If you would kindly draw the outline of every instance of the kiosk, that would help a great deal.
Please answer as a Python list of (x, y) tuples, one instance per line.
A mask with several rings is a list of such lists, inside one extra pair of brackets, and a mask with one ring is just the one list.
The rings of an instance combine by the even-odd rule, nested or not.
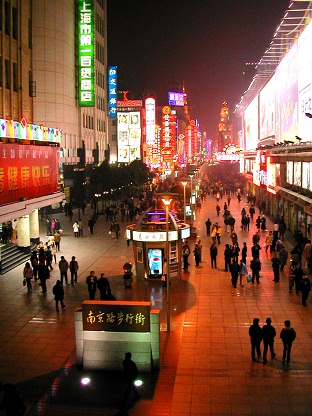
[[(167, 261), (167, 267), (170, 267), (169, 274), (171, 278), (181, 276), (181, 257), (182, 242), (186, 239), (190, 237), (190, 225), (178, 220), (174, 211), (169, 210), (168, 221), (168, 229), (166, 223), (166, 210), (160, 209), (150, 208), (141, 215), (136, 224), (129, 225), (126, 229), (126, 238), (132, 241), (133, 245), (136, 274), (138, 278), (160, 279), (163, 275), (164, 259)], [(168, 231), (169, 259), (166, 258), (167, 229)]]

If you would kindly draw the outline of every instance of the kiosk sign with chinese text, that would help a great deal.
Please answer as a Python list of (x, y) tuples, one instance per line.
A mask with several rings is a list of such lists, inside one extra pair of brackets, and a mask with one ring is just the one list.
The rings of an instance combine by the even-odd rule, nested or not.
[(94, 7), (93, 0), (78, 0), (78, 96), (79, 106), (93, 107), (95, 103), (94, 78)]
[(83, 331), (99, 331), (122, 332), (150, 332), (150, 302), (136, 302), (84, 301), (82, 305), (83, 327)]

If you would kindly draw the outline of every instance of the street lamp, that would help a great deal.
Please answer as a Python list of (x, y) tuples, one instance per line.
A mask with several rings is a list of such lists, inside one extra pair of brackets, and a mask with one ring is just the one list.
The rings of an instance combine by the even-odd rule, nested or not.
[(187, 181), (183, 181), (181, 182), (184, 188), (184, 223), (186, 223), (186, 189)]
[(190, 199), (191, 207), (191, 230), (192, 232), (193, 218), (193, 206), (192, 202), (193, 194), (193, 181), (194, 173), (189, 173), (189, 176), (191, 180), (191, 201)]
[(166, 212), (166, 250), (167, 272), (166, 282), (167, 294), (166, 298), (167, 307), (167, 332), (170, 332), (170, 261), (169, 240), (169, 206), (172, 200), (171, 198), (167, 197), (163, 197), (162, 200), (165, 206)]

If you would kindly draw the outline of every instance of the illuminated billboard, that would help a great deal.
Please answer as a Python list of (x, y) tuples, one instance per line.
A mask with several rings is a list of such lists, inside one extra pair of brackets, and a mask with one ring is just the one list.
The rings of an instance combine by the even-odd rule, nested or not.
[(59, 147), (55, 145), (33, 145), (14, 143), (0, 143), (0, 205), (17, 202), (24, 200), (28, 200), (55, 193), (60, 191), (59, 178), (60, 156), (59, 151)]
[(112, 66), (108, 68), (108, 97), (109, 113), (109, 117), (112, 118), (116, 118), (117, 116), (117, 68), (116, 66)]
[(244, 116), (244, 146), (243, 150), (255, 150), (258, 146), (258, 94), (248, 106), (245, 111)]
[(117, 114), (117, 134), (118, 156), (118, 162), (123, 163), (129, 163), (136, 159), (141, 159), (140, 151), (141, 153), (141, 115), (140, 111), (120, 112), (120, 110)]
[(145, 101), (146, 124), (146, 142), (149, 146), (155, 143), (155, 127), (156, 123), (155, 106), (155, 99), (153, 98), (147, 98)]
[(80, 107), (93, 107), (95, 103), (94, 68), (94, 63), (95, 59), (94, 52), (94, 0), (78, 0), (78, 38), (77, 42), (78, 48), (78, 102)]
[(259, 136), (260, 141), (269, 137), (275, 136), (275, 79), (276, 81), (274, 74), (273, 76), (260, 92), (259, 97), (259, 101), (260, 105), (259, 110), (259, 130), (260, 138)]
[(184, 106), (184, 93), (182, 92), (168, 92), (168, 102), (169, 106)]

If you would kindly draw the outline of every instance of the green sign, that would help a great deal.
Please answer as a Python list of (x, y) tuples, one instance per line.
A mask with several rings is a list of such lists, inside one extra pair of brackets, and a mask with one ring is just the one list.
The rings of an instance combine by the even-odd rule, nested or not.
[(95, 104), (94, 77), (94, 5), (93, 0), (78, 0), (78, 98), (80, 107), (93, 107)]

